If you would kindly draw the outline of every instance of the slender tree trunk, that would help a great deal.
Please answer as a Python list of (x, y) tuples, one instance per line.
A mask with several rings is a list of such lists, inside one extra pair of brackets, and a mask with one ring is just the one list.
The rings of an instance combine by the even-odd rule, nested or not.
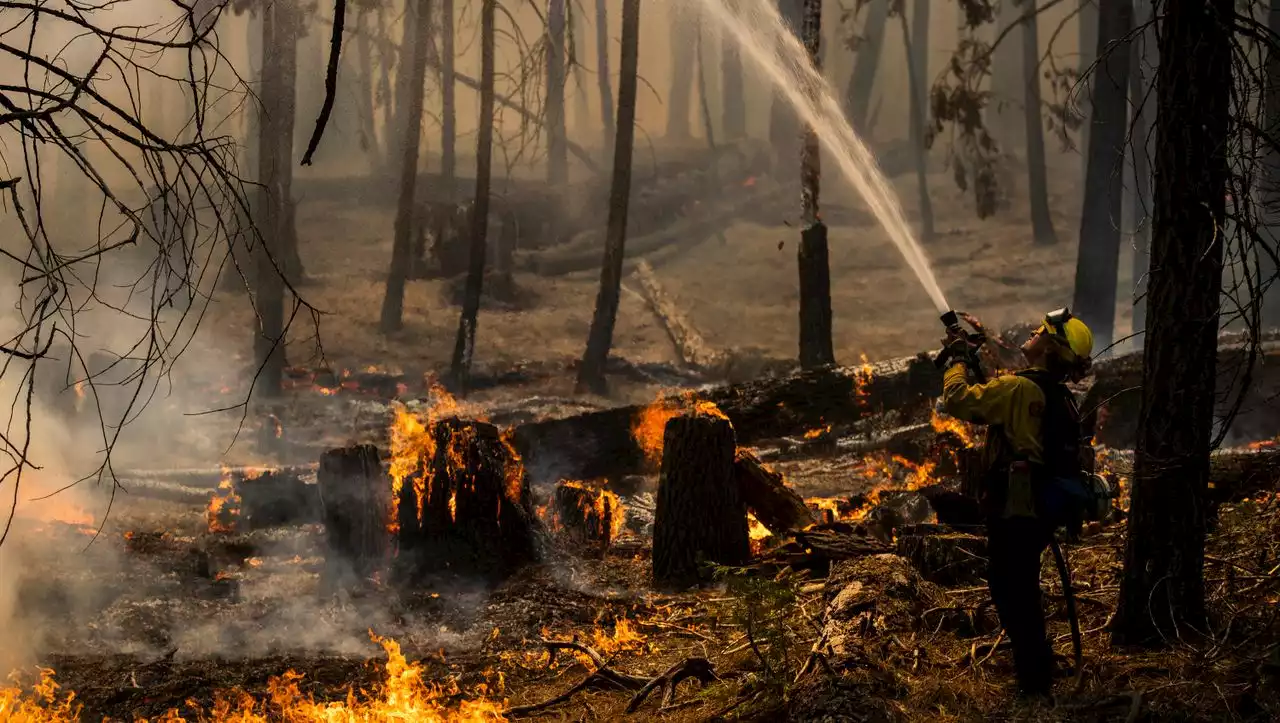
[(574, 128), (577, 133), (582, 133), (590, 124), (589, 117), (590, 113), (587, 97), (587, 89), (586, 74), (583, 67), (583, 51), (586, 34), (586, 20), (581, 6), (571, 2), (567, 7), (569, 17), (570, 39), (567, 50), (570, 67), (573, 74), (575, 90), (574, 105)]
[[(916, 187), (920, 194), (920, 240), (926, 243), (932, 241), (934, 236), (933, 221), (933, 200), (929, 196), (929, 161), (924, 145), (924, 122), (925, 106), (919, 103), (911, 102), (911, 137), (917, 139), (912, 150), (916, 159)], [(920, 87), (924, 84), (916, 64), (916, 59), (920, 57), (907, 30), (907, 19), (905, 15), (899, 15), (902, 25), (902, 41), (907, 55), (907, 87), (913, 101), (920, 97)]]
[(1027, 160), (1031, 217), (1034, 238), (1037, 244), (1054, 244), (1057, 240), (1048, 203), (1047, 176), (1041, 109), (1037, 8), (1035, 0), (1023, 0), (1024, 11), (1022, 24), (1024, 85), (1025, 91), (1025, 130), (1027, 142)]
[[(803, 368), (821, 367), (835, 363), (832, 335), (832, 318), (827, 228), (820, 218), (819, 210), (820, 190), (820, 155), (817, 135), (813, 127), (805, 124), (800, 152), (800, 171), (803, 226), (798, 254), (800, 317), (799, 357)], [(811, 62), (820, 74), (821, 22), (822, 0), (803, 0), (800, 30), (802, 40)]]
[(483, 289), (490, 193), (492, 143), (494, 130), (495, 34), (496, 0), (481, 0), (481, 52), (482, 66), (476, 158), (476, 182), (474, 202), (472, 206), (470, 251), (467, 277), (450, 375), (451, 381), (458, 394), (465, 394), (469, 386), (469, 376), (473, 357), (478, 316)]
[(683, 11), (681, 3), (674, 3), (667, 6), (670, 32), (669, 40), (672, 44), (672, 67), (667, 104), (667, 116), (666, 137), (679, 142), (691, 138), (691, 104), (694, 82), (693, 76), (694, 60), (690, 34), (688, 30), (689, 19)]
[(565, 47), (566, 19), (565, 0), (548, 0), (547, 18), (548, 26), (548, 40), (546, 54), (547, 101), (546, 106), (548, 149), (547, 182), (554, 188), (561, 188), (567, 179), (567, 155), (565, 117)]
[(1128, 110), (1127, 101), (1130, 79), (1130, 54), (1121, 44), (1132, 28), (1132, 0), (1101, 0), (1101, 18), (1098, 36), (1098, 57), (1103, 58), (1093, 79), (1090, 125), (1094, 126), (1089, 135), (1086, 182), (1082, 210), (1072, 311), (1088, 323), (1093, 333), (1095, 350), (1108, 347), (1113, 342), (1121, 234), (1120, 219), (1123, 212), (1123, 178)]
[(923, 147), (923, 122), (917, 127), (917, 118), (922, 119), (927, 117), (929, 105), (928, 97), (929, 73), (929, 25), (931, 16), (929, 0), (913, 0), (911, 16), (911, 30), (909, 42), (907, 41), (909, 70), (912, 76), (909, 86), (911, 90), (909, 114), (909, 139), (912, 146)]
[(856, 52), (854, 70), (850, 78), (846, 93), (846, 112), (854, 129), (865, 138), (870, 135), (872, 129), (868, 127), (871, 99), (887, 26), (890, 0), (869, 0), (866, 19)]
[[(394, 164), (398, 159), (395, 155), (397, 136), (401, 131), (400, 127), (395, 126), (394, 101), (391, 78), (392, 69), (395, 65), (396, 54), (384, 45), (379, 55), (379, 72), (378, 93), (381, 98), (382, 120), (382, 137), (384, 141), (383, 165), (380, 171), (384, 177), (389, 178)], [(386, 26), (386, 7), (379, 5), (376, 16), (378, 38), (389, 38)]]
[(416, 27), (416, 10), (417, 0), (404, 0), (404, 11), (402, 19), (402, 38), (398, 51), (398, 62), (396, 68), (395, 90), (392, 107), (392, 115), (395, 134), (388, 137), (394, 140), (388, 143), (388, 159), (391, 164), (399, 164), (405, 149), (402, 131), (406, 126), (407, 120), (405, 116), (410, 100), (411, 89), (410, 84), (412, 59), (410, 55), (414, 52), (411, 48)]
[(1112, 634), (1116, 644), (1157, 646), (1207, 628), (1203, 570), (1206, 496), (1214, 411), (1223, 246), (1217, 236), (1225, 220), (1225, 197), (1229, 177), (1228, 156), (1221, 151), (1230, 141), (1233, 0), (1184, 0), (1161, 5), (1160, 66), (1157, 78), (1157, 148), (1155, 160), (1155, 202), (1143, 382), (1123, 574)]
[(282, 81), (278, 135), (274, 148), (280, 155), (277, 168), (280, 188), (280, 224), (281, 264), (289, 284), (295, 287), (302, 284), (305, 272), (301, 261), (296, 226), (296, 204), (292, 196), (293, 169), (296, 162), (293, 152), (296, 130), (298, 41), (302, 26), (301, 10), (294, 0), (272, 0), (278, 3), (275, 22), (277, 42), (271, 52), (278, 53)]
[[(1077, 107), (1083, 118), (1087, 119), (1091, 117), (1091, 107), (1093, 76), (1089, 73), (1097, 58), (1098, 40), (1100, 29), (1100, 10), (1099, 3), (1103, 0), (1079, 0), (1078, 26), (1079, 60), (1077, 68), (1082, 81), (1077, 89)], [(1088, 135), (1093, 129), (1088, 122), (1081, 126), (1079, 142), (1083, 160), (1088, 160), (1083, 156), (1088, 146)], [(1087, 161), (1081, 164), (1087, 176)]]
[(441, 0), (441, 129), (442, 179), (451, 198), (455, 192), (456, 160), (456, 119), (455, 35), (454, 0)]
[(384, 169), (386, 165), (377, 131), (376, 114), (376, 103), (374, 87), (371, 43), (369, 36), (371, 31), (368, 10), (359, 10), (356, 32), (356, 46), (360, 111), (361, 133), (364, 137), (372, 169)]
[[(731, 141), (746, 137), (746, 123), (745, 94), (741, 53), (736, 41), (729, 34), (724, 33), (721, 42), (722, 102), (722, 117), (721, 121), (724, 137)], [(724, 0), (728, 3), (735, 0)]]
[(629, 203), (637, 89), (640, 0), (623, 0), (622, 38), (616, 138), (605, 251), (602, 263), (601, 280), (588, 340), (579, 369), (577, 383), (579, 392), (590, 391), (599, 394), (606, 394), (605, 366), (611, 345), (619, 301), (625, 246), (627, 218)]
[[(1023, 56), (1017, 44), (1022, 32), (1016, 28), (1003, 36), (998, 45), (993, 49), (990, 84), (992, 96), (990, 119), (994, 133), (1005, 151), (1021, 150), (1025, 158), (1026, 132), (1025, 114), (1021, 112), (1026, 103), (1026, 88)], [(1007, 28), (1020, 24), (1024, 15), (1013, 0), (1003, 0), (999, 5), (995, 27), (985, 30), (991, 33), (992, 43)]]
[(412, 0), (412, 9), (406, 12), (405, 21), (415, 30), (402, 54), (402, 71), (406, 73), (409, 96), (400, 104), (404, 109), (400, 161), (400, 180), (394, 231), (393, 251), (380, 318), (380, 329), (384, 334), (402, 329), (404, 293), (412, 264), (414, 215), (425, 89), (425, 77), (430, 24), (430, 0)]
[(608, 18), (606, 0), (596, 0), (596, 24), (597, 75), (600, 101), (603, 133), (602, 154), (605, 159), (611, 157), (615, 138), (614, 103), (611, 80), (609, 56)]
[[(1278, 265), (1272, 253), (1280, 254), (1280, 146), (1280, 140), (1265, 145), (1260, 185), (1261, 215), (1265, 223), (1260, 235), (1269, 245), (1271, 253), (1264, 249), (1255, 249), (1258, 259), (1259, 282), (1264, 290), (1260, 310), (1262, 326), (1267, 328), (1280, 326), (1280, 279), (1276, 278)], [(1280, 139), (1280, 51), (1270, 49), (1266, 50), (1265, 74), (1264, 117), (1270, 139)], [(1272, 33), (1280, 33), (1280, 0), (1270, 0), (1267, 25)]]
[(1130, 106), (1133, 110), (1130, 153), (1134, 178), (1131, 209), (1134, 229), (1132, 280), (1133, 315), (1132, 330), (1135, 335), (1131, 343), (1141, 346), (1144, 337), (1138, 333), (1145, 329), (1146, 312), (1146, 278), (1150, 264), (1150, 251), (1152, 204), (1151, 154), (1155, 148), (1153, 135), (1156, 101), (1153, 89), (1155, 72), (1159, 62), (1157, 39), (1154, 24), (1154, 0), (1137, 0), (1134, 13), (1138, 23), (1146, 26), (1132, 42), (1130, 78)]
[(255, 195), (258, 199), (254, 223), (260, 237), (255, 245), (256, 286), (254, 299), (257, 325), (254, 348), (257, 371), (253, 392), (263, 397), (275, 397), (281, 395), (284, 364), (284, 281), (280, 262), (283, 198), (281, 191), (279, 163), (283, 155), (267, 150), (274, 149), (281, 136), (284, 95), (281, 53), (266, 52), (281, 41), (277, 29), (284, 9), (278, 0), (260, 7), (263, 59), (259, 92), (261, 101), (258, 129), (259, 133), (258, 180), (262, 187)]

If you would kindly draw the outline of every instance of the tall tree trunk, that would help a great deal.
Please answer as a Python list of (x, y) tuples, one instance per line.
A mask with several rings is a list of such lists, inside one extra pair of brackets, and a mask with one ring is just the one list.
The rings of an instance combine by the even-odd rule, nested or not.
[(1086, 180), (1082, 210), (1072, 310), (1091, 326), (1096, 351), (1108, 347), (1113, 342), (1121, 234), (1120, 221), (1123, 211), (1123, 178), (1128, 111), (1127, 101), (1130, 79), (1130, 54), (1122, 44), (1132, 27), (1132, 0), (1101, 0), (1097, 56), (1102, 59), (1092, 80), (1092, 97)]
[[(390, 178), (393, 166), (398, 160), (395, 151), (397, 144), (397, 138), (402, 129), (395, 125), (394, 101), (391, 78), (392, 70), (395, 66), (397, 54), (388, 47), (390, 43), (382, 46), (379, 55), (379, 69), (378, 94), (381, 98), (382, 118), (382, 137), (384, 141), (383, 166), (380, 170), (383, 177)], [(383, 39), (389, 37), (386, 25), (386, 7), (379, 4), (376, 16), (377, 37)]]
[(672, 66), (669, 90), (667, 101), (667, 114), (666, 137), (679, 142), (691, 138), (691, 101), (694, 83), (693, 75), (694, 61), (691, 39), (689, 31), (689, 19), (683, 10), (683, 4), (673, 3), (666, 6), (669, 20)]
[[(928, 183), (927, 153), (923, 143), (925, 123), (925, 106), (918, 101), (923, 83), (922, 76), (916, 63), (921, 54), (916, 48), (908, 27), (906, 16), (899, 14), (904, 44), (906, 65), (908, 77), (908, 89), (911, 96), (909, 126), (913, 143), (919, 199), (920, 229), (921, 240), (926, 243), (932, 241), (935, 235), (934, 217)], [(927, 22), (927, 8), (924, 12)]]
[(627, 218), (629, 203), (637, 89), (640, 0), (623, 0), (622, 39), (616, 137), (605, 249), (602, 262), (601, 280), (586, 348), (579, 369), (577, 382), (578, 392), (589, 391), (604, 395), (607, 391), (604, 371), (612, 340), (618, 306), (625, 248)]
[[(1280, 146), (1279, 140), (1265, 146), (1260, 186), (1261, 214), (1265, 224), (1260, 236), (1267, 241), (1272, 253), (1280, 254)], [(1265, 289), (1261, 302), (1261, 320), (1264, 328), (1280, 326), (1280, 279), (1276, 278), (1277, 270), (1276, 259), (1265, 249), (1257, 249), (1259, 282)], [(1266, 52), (1265, 73), (1264, 117), (1268, 135), (1272, 139), (1280, 139), (1280, 52), (1269, 48)], [(1280, 0), (1270, 0), (1267, 25), (1272, 33), (1280, 33)]]
[[(798, 115), (784, 93), (774, 88), (772, 96), (768, 136), (775, 164), (774, 173), (781, 178), (795, 179), (796, 167), (794, 160), (800, 151), (801, 122)], [(790, 31), (798, 36), (803, 22), (803, 0), (776, 0), (780, 16)]]
[(496, 0), (481, 0), (481, 55), (482, 65), (476, 159), (476, 188), (470, 223), (471, 233), (468, 271), (454, 352), (451, 364), (450, 378), (457, 394), (467, 393), (474, 349), (478, 316), (483, 289), (490, 193), (492, 143), (494, 130), (495, 39)]
[(404, 0), (404, 11), (402, 19), (402, 37), (398, 52), (395, 87), (392, 108), (393, 127), (396, 134), (389, 136), (388, 151), (389, 164), (400, 164), (405, 149), (402, 131), (408, 121), (406, 115), (410, 102), (411, 86), (412, 46), (416, 25), (416, 10), (417, 0)]
[(1133, 238), (1132, 293), (1133, 302), (1132, 343), (1140, 345), (1144, 342), (1140, 332), (1145, 328), (1146, 312), (1146, 278), (1150, 265), (1150, 253), (1152, 202), (1151, 154), (1155, 148), (1153, 135), (1156, 101), (1155, 95), (1151, 92), (1158, 61), (1158, 42), (1156, 37), (1154, 0), (1136, 0), (1135, 17), (1144, 30), (1131, 42), (1130, 95), (1130, 106), (1133, 110), (1130, 150), (1131, 163), (1134, 177), (1131, 209), (1134, 232)]
[(567, 53), (571, 70), (573, 74), (575, 90), (574, 105), (574, 128), (577, 133), (583, 133), (590, 124), (589, 116), (590, 112), (587, 97), (587, 89), (586, 74), (583, 67), (583, 51), (587, 25), (582, 7), (571, 2), (567, 7), (569, 18), (570, 38)]
[(548, 28), (548, 40), (546, 54), (546, 65), (547, 97), (546, 107), (548, 150), (547, 181), (554, 188), (561, 188), (567, 179), (567, 154), (565, 116), (565, 49), (566, 17), (565, 0), (548, 0), (547, 18)]
[(401, 66), (407, 77), (406, 85), (410, 95), (400, 104), (404, 109), (400, 161), (400, 180), (394, 231), (393, 251), (380, 318), (380, 330), (386, 334), (402, 328), (404, 294), (412, 263), (414, 215), (425, 89), (425, 74), (427, 62), (427, 46), (430, 30), (430, 0), (411, 0), (412, 8), (406, 12), (405, 21), (413, 27), (414, 32), (401, 57), (407, 63)]
[[(721, 125), (724, 137), (730, 141), (746, 137), (746, 123), (745, 94), (741, 53), (735, 39), (727, 33), (723, 33), (721, 41), (722, 105)], [(724, 0), (729, 3), (734, 0)]]
[(869, 0), (866, 20), (863, 26), (861, 38), (856, 50), (854, 70), (850, 78), (846, 93), (846, 112), (853, 127), (864, 139), (870, 135), (872, 129), (867, 127), (868, 123), (872, 93), (874, 89), (878, 65), (882, 50), (891, 0)]
[(441, 0), (441, 6), (441, 129), (442, 179), (451, 198), (455, 192), (456, 160), (456, 109), (455, 92), (456, 88), (455, 65), (455, 39), (454, 0)]
[(281, 264), (283, 205), (279, 165), (282, 154), (272, 151), (281, 136), (284, 94), (282, 53), (266, 52), (280, 41), (278, 29), (284, 9), (280, 0), (263, 5), (261, 25), (263, 56), (259, 93), (261, 102), (258, 126), (258, 180), (262, 187), (257, 191), (254, 224), (260, 237), (255, 245), (255, 308), (257, 325), (254, 348), (257, 373), (253, 392), (263, 397), (278, 397), (282, 390), (284, 362), (284, 281)]
[[(1091, 117), (1091, 107), (1093, 78), (1089, 72), (1098, 57), (1097, 51), (1101, 17), (1099, 3), (1103, 0), (1079, 0), (1079, 12), (1077, 17), (1079, 50), (1079, 59), (1077, 70), (1082, 80), (1076, 91), (1077, 108), (1086, 120)], [(1088, 134), (1094, 130), (1087, 122), (1081, 126), (1079, 142), (1083, 160), (1084, 174), (1087, 175), (1087, 159), (1083, 153), (1088, 147)]]
[(360, 131), (364, 138), (371, 169), (385, 169), (386, 163), (378, 136), (375, 111), (376, 105), (372, 65), (372, 53), (369, 35), (372, 31), (370, 26), (368, 10), (359, 10), (356, 31), (356, 51), (357, 55)]
[(1035, 242), (1039, 244), (1050, 244), (1057, 243), (1048, 202), (1047, 175), (1041, 109), (1038, 37), (1038, 14), (1035, 0), (1023, 0), (1023, 19), (1021, 31), (1023, 38), (1023, 60), (1025, 104), (1024, 113), (1027, 153), (1027, 160), (1031, 217)]
[[(820, 192), (820, 157), (818, 139), (814, 128), (806, 123), (800, 150), (800, 173), (803, 228), (798, 253), (799, 291), (799, 357), (802, 368), (812, 368), (834, 364), (827, 228), (820, 218), (819, 208)], [(810, 61), (820, 74), (821, 22), (822, 0), (803, 0), (800, 30), (802, 39)]]
[(1224, 244), (1217, 237), (1225, 219), (1225, 195), (1229, 178), (1228, 157), (1221, 151), (1230, 141), (1233, 0), (1183, 0), (1162, 5), (1160, 28), (1160, 66), (1157, 78), (1157, 147), (1155, 161), (1155, 204), (1143, 382), (1123, 574), (1112, 634), (1116, 644), (1157, 646), (1187, 632), (1207, 629), (1204, 580), (1205, 501), (1210, 464)]
[(271, 52), (279, 54), (281, 80), (280, 119), (275, 149), (280, 155), (277, 168), (280, 188), (280, 262), (289, 284), (295, 287), (303, 283), (304, 269), (300, 258), (298, 237), (296, 229), (296, 205), (291, 192), (295, 160), (293, 152), (296, 126), (297, 70), (298, 42), (302, 27), (301, 10), (294, 0), (272, 0), (278, 4), (275, 22), (277, 42)]
[(606, 159), (611, 156), (615, 139), (614, 104), (611, 80), (609, 57), (608, 19), (606, 0), (596, 0), (596, 19), (595, 23), (597, 60), (597, 75), (601, 109), (601, 115), (603, 132), (602, 155)]
[[(1022, 32), (1016, 28), (1003, 35), (992, 54), (990, 86), (992, 97), (990, 119), (994, 133), (1005, 151), (1020, 150), (1025, 158), (1026, 134), (1025, 114), (1020, 111), (1026, 104), (1026, 85), (1021, 52), (1017, 44)], [(1023, 13), (1013, 0), (1003, 0), (999, 5), (996, 21), (993, 28), (983, 31), (992, 33), (991, 43), (1006, 29), (1022, 23)]]
[(910, 38), (906, 46), (908, 50), (909, 71), (912, 76), (909, 85), (911, 89), (909, 113), (909, 139), (913, 146), (922, 147), (924, 125), (916, 126), (916, 118), (926, 118), (929, 106), (928, 96), (929, 62), (929, 24), (931, 15), (929, 0), (913, 0), (911, 16), (911, 29)]

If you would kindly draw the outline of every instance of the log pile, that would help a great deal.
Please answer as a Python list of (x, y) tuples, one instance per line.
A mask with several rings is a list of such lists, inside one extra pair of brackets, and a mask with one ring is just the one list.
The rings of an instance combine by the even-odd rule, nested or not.
[(520, 462), (492, 424), (449, 418), (435, 422), (429, 431), (431, 442), (425, 445), (411, 475), (401, 483), (395, 503), (397, 521), (395, 578), (412, 586), (443, 575), (499, 580), (538, 558), (538, 524)]
[(662, 463), (654, 522), (652, 578), (656, 587), (683, 588), (706, 579), (706, 571), (700, 564), (706, 562), (739, 566), (750, 559), (750, 550), (746, 506), (739, 493), (734, 470), (736, 443), (734, 429), (728, 418), (704, 407), (667, 420), (664, 432)]

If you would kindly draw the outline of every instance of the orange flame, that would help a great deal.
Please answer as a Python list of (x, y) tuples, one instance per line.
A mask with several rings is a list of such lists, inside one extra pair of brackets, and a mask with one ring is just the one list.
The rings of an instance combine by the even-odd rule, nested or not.
[(958, 437), (967, 449), (975, 445), (975, 435), (971, 426), (953, 417), (941, 415), (934, 409), (930, 422), (934, 431), (940, 434), (949, 432)]
[(650, 467), (657, 467), (661, 462), (665, 429), (667, 422), (674, 417), (690, 412), (728, 420), (727, 415), (713, 402), (705, 400), (694, 400), (694, 391), (684, 391), (674, 398), (660, 391), (654, 402), (642, 408), (633, 419), (631, 430), (632, 436)]
[[(212, 533), (228, 533), (234, 531), (230, 518), (239, 514), (240, 497), (235, 490), (230, 469), (223, 465), (221, 479), (218, 486), (218, 490), (211, 497), (206, 509), (206, 519), (208, 531)], [(249, 471), (245, 473), (248, 479)]]
[(621, 532), (625, 523), (626, 514), (624, 505), (615, 493), (602, 487), (600, 483), (591, 483), (573, 480), (561, 481), (562, 486), (582, 490), (587, 493), (578, 498), (578, 507), (588, 522), (596, 525), (602, 532), (607, 529), (607, 539), (615, 540)]

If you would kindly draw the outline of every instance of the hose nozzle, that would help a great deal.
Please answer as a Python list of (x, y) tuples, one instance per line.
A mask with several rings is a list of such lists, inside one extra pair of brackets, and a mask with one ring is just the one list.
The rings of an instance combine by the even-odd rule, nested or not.
[(950, 331), (959, 332), (961, 329), (959, 324), (959, 320), (957, 312), (953, 310), (949, 310), (942, 314), (940, 318), (945, 327)]

